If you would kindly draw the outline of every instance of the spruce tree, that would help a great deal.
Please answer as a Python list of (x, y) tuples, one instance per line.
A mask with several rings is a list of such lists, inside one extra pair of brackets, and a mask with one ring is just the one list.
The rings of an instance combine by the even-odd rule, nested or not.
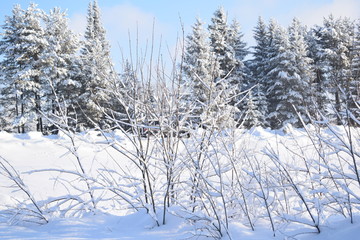
[(296, 109), (301, 116), (305, 123), (308, 122), (308, 113), (314, 113), (315, 109), (314, 110), (315, 92), (312, 87), (312, 83), (314, 76), (312, 66), (312, 60), (308, 56), (308, 47), (307, 43), (305, 39), (306, 32), (305, 28), (301, 25), (300, 21), (295, 18), (289, 28), (289, 33), (290, 49), (294, 56), (293, 68), (294, 72), (292, 73), (294, 76), (296, 81), (293, 82), (294, 86), (290, 87), (294, 93), (293, 99), (293, 103)]
[(192, 33), (187, 36), (186, 42), (184, 64), (185, 81), (184, 84), (186, 93), (184, 98), (191, 113), (190, 122), (194, 124), (200, 124), (200, 117), (208, 106), (212, 93), (214, 90), (214, 81), (218, 70), (214, 62), (214, 57), (211, 51), (209, 43), (207, 40), (208, 36), (204, 29), (204, 25), (198, 17), (192, 28)]
[(320, 115), (327, 116), (328, 112), (329, 95), (327, 93), (326, 89), (328, 89), (328, 85), (325, 72), (327, 65), (323, 59), (323, 50), (321, 44), (321, 26), (315, 26), (309, 30), (306, 36), (306, 40), (308, 47), (308, 57), (312, 60), (313, 78), (312, 83), (311, 81), (311, 86), (313, 90), (313, 103), (314, 111), (310, 113), (312, 117), (317, 120), (321, 119)]
[(119, 125), (124, 129), (129, 129), (133, 120), (137, 118), (136, 113), (138, 106), (139, 102), (140, 88), (140, 84), (138, 80), (135, 72), (130, 62), (127, 59), (124, 63), (123, 68), (119, 77), (115, 79), (117, 80), (112, 82), (112, 91), (110, 91), (111, 99), (111, 117), (116, 120)]
[(287, 31), (281, 27), (278, 27), (274, 33), (274, 57), (268, 60), (271, 62), (272, 69), (266, 74), (273, 84), (269, 89), (270, 111), (269, 118), (272, 128), (280, 128), (287, 124), (291, 124), (300, 127), (301, 123), (294, 108), (299, 108), (304, 105), (303, 91), (305, 91), (301, 77), (298, 72), (296, 58), (297, 57), (290, 43)]
[(2, 41), (3, 54), (5, 55), (4, 64), (8, 61), (14, 67), (9, 67), (9, 71), (5, 70), (7, 77), (9, 77), (7, 81), (7, 86), (11, 88), (15, 87), (15, 98), (16, 106), (15, 108), (16, 116), (13, 122), (13, 125), (21, 128), (21, 132), (37, 130), (38, 131), (43, 131), (42, 115), (42, 107), (43, 103), (42, 94), (41, 68), (44, 66), (41, 57), (44, 50), (48, 45), (44, 35), (44, 30), (41, 23), (44, 13), (38, 8), (36, 4), (31, 3), (25, 11), (21, 10), (19, 6), (15, 6), (13, 13), (13, 18), (8, 18), (4, 27), (6, 30), (4, 41)]
[(268, 122), (266, 121), (266, 117), (268, 114), (268, 104), (266, 92), (268, 86), (266, 81), (266, 77), (268, 62), (268, 56), (267, 52), (269, 44), (269, 40), (268, 36), (267, 27), (265, 23), (261, 17), (259, 17), (257, 25), (254, 29), (254, 37), (256, 44), (253, 48), (253, 59), (248, 61), (248, 65), (251, 71), (251, 75), (249, 83), (248, 88), (253, 87), (252, 94), (253, 99), (256, 99), (256, 106), (259, 113), (258, 117), (259, 117), (258, 121), (260, 126), (269, 126)]
[(244, 61), (245, 58), (248, 54), (248, 50), (246, 44), (243, 40), (243, 34), (241, 30), (239, 22), (235, 18), (229, 28), (227, 37), (229, 44), (229, 48), (230, 54), (234, 57), (235, 61), (234, 69), (232, 71), (230, 83), (239, 85), (239, 88), (243, 87), (246, 88), (248, 84), (245, 80), (247, 80), (247, 76), (249, 73), (249, 69), (245, 66)]
[(114, 80), (113, 68), (110, 55), (110, 47), (105, 35), (105, 30), (101, 23), (100, 10), (96, 0), (92, 3), (89, 3), (87, 19), (87, 25), (84, 37), (85, 37), (83, 48), (81, 50), (81, 76), (80, 76), (82, 87), (82, 92), (80, 96), (80, 106), (82, 109), (83, 117), (82, 121), (86, 127), (93, 127), (95, 125), (104, 123), (104, 113), (105, 109), (111, 107), (108, 105), (109, 101), (109, 95), (106, 90), (110, 87), (110, 82)]
[(219, 71), (215, 74), (216, 92), (222, 93), (215, 97), (216, 105), (214, 101), (212, 113), (218, 113), (213, 115), (214, 118), (218, 119), (216, 125), (226, 126), (220, 121), (227, 121), (231, 122), (238, 119), (237, 115), (239, 111), (238, 107), (236, 106), (238, 101), (237, 94), (240, 90), (240, 84), (243, 79), (241, 68), (243, 67), (241, 60), (245, 51), (243, 43), (241, 40), (241, 34), (238, 29), (238, 25), (236, 22), (231, 29), (227, 22), (227, 15), (222, 7), (215, 11), (210, 24), (208, 27), (210, 35), (209, 35), (211, 51), (214, 55), (217, 67), (219, 65)]
[[(249, 83), (250, 75), (250, 70), (245, 63), (245, 58), (248, 54), (248, 49), (245, 42), (243, 40), (243, 35), (240, 29), (240, 24), (235, 18), (229, 28), (228, 34), (227, 38), (230, 46), (229, 50), (231, 50), (230, 54), (235, 58), (235, 64), (227, 82), (234, 89), (233, 96), (230, 102), (231, 105), (236, 106), (240, 110), (244, 104), (241, 101), (243, 97), (239, 94), (244, 90), (249, 88), (250, 82)], [(240, 117), (236, 117), (238, 121)]]
[[(263, 123), (261, 122), (262, 118), (263, 117), (261, 112), (257, 109), (259, 109), (259, 105), (258, 98), (254, 97), (253, 94), (253, 89), (250, 89), (246, 98), (246, 104), (244, 114), (245, 115), (243, 119), (243, 126), (247, 128), (262, 126)], [(257, 89), (255, 88), (254, 88), (255, 90)]]
[(311, 104), (311, 84), (312, 78), (311, 59), (307, 57), (307, 45), (304, 38), (305, 31), (298, 20), (294, 19), (288, 31), (279, 26), (275, 27), (272, 36), (272, 48), (268, 50), (269, 62), (266, 78), (271, 84), (268, 89), (269, 109), (269, 121), (272, 128), (280, 128), (287, 124), (291, 124), (301, 128), (301, 122), (298, 116), (298, 113), (306, 123), (308, 108)]
[[(23, 99), (25, 102), (27, 111), (26, 115), (33, 115), (36, 120), (36, 130), (43, 132), (43, 127), (42, 107), (44, 99), (42, 90), (44, 83), (41, 78), (43, 65), (41, 57), (44, 51), (48, 46), (45, 36), (44, 30), (41, 22), (44, 16), (44, 12), (42, 10), (38, 9), (36, 4), (31, 3), (25, 12), (23, 33), (24, 47), (25, 51), (21, 57), (25, 62), (27, 68), (23, 73), (23, 80), (21, 88), (24, 90)], [(28, 119), (31, 120), (32, 116)], [(35, 130), (34, 128), (29, 130)]]
[(348, 114), (350, 118), (350, 124), (357, 126), (359, 126), (358, 118), (360, 120), (360, 19), (355, 26), (355, 30), (353, 39), (352, 43), (350, 59), (351, 59), (351, 77), (349, 85), (348, 93), (347, 108), (349, 112)]
[(328, 18), (325, 18), (321, 30), (319, 39), (322, 52), (322, 61), (325, 66), (324, 83), (327, 91), (330, 96), (329, 98), (330, 106), (329, 105), (331, 115), (329, 117), (338, 124), (340, 124), (344, 114), (346, 114), (344, 108), (347, 104), (349, 94), (348, 90), (351, 82), (351, 51), (354, 33), (354, 27), (352, 22), (346, 18), (335, 19), (331, 14)]
[[(281, 32), (281, 28), (275, 20), (272, 18), (267, 26), (265, 42), (266, 44), (264, 51), (265, 57), (263, 68), (263, 74), (262, 86), (265, 91), (267, 104), (267, 108), (268, 114), (264, 116), (266, 116), (266, 121), (268, 125), (272, 127), (281, 125), (272, 115), (277, 114), (276, 111), (277, 102), (278, 102), (276, 94), (274, 91), (277, 79), (277, 75), (272, 72), (277, 66), (277, 63), (274, 61), (279, 54), (279, 47), (281, 42), (281, 38), (280, 34)], [(283, 38), (286, 35), (282, 34)], [(278, 41), (275, 39), (278, 38)]]
[[(0, 116), (1, 120), (1, 129), (12, 131), (14, 120), (20, 117), (21, 107), (21, 101), (20, 103), (22, 93), (18, 87), (20, 79), (17, 73), (21, 68), (25, 68), (19, 63), (19, 59), (22, 53), (23, 49), (21, 38), (25, 11), (19, 5), (15, 5), (12, 11), (12, 16), (5, 16), (5, 22), (3, 26), (3, 37), (0, 43), (0, 52), (3, 59), (1, 62), (1, 78), (0, 91), (1, 112)], [(17, 129), (18, 133), (26, 131), (24, 125), (17, 124)]]
[(214, 12), (214, 15), (211, 20), (211, 24), (208, 26), (211, 50), (214, 54), (219, 66), (219, 72), (216, 81), (218, 81), (221, 79), (230, 79), (232, 75), (236, 74), (236, 69), (240, 62), (245, 56), (245, 48), (244, 44), (241, 40), (242, 35), (239, 31), (239, 26), (236, 21), (233, 25), (231, 29), (227, 22), (227, 16), (223, 8), (221, 7)]
[(60, 114), (60, 107), (61, 109), (61, 114), (69, 117), (67, 121), (59, 124), (77, 124), (70, 122), (70, 118), (74, 119), (76, 118), (74, 110), (74, 106), (76, 105), (80, 92), (81, 84), (76, 78), (78, 74), (76, 70), (76, 66), (78, 61), (77, 52), (79, 48), (79, 42), (77, 37), (68, 27), (68, 23), (65, 12), (61, 11), (60, 8), (55, 8), (45, 17), (45, 33), (48, 45), (43, 54), (42, 59), (44, 66), (42, 69), (42, 82), (44, 82), (44, 93), (46, 98), (47, 108), (43, 110), (47, 112), (48, 118), (53, 118), (53, 120), (57, 121), (56, 115)]

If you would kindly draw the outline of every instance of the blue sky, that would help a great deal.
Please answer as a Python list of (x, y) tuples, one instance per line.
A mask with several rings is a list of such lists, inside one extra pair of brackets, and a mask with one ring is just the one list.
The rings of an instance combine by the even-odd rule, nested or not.
[[(258, 16), (262, 16), (266, 21), (273, 17), (281, 24), (285, 26), (288, 25), (293, 17), (298, 17), (305, 25), (321, 24), (323, 16), (327, 16), (331, 13), (337, 16), (345, 16), (355, 19), (360, 18), (360, 0), (221, 0), (184, 0), (180, 1), (158, 0), (98, 0), (99, 6), (101, 7), (103, 22), (107, 32), (108, 39), (112, 46), (112, 53), (116, 64), (120, 63), (121, 49), (127, 56), (128, 42), (128, 33), (130, 32), (133, 42), (135, 42), (137, 28), (141, 46), (145, 45), (147, 39), (151, 39), (152, 27), (155, 18), (155, 34), (157, 41), (161, 35), (163, 49), (169, 48), (170, 50), (174, 49), (177, 35), (181, 35), (181, 29), (180, 18), (183, 23), (186, 35), (191, 30), (191, 26), (194, 22), (196, 17), (200, 17), (204, 22), (209, 23), (213, 13), (219, 6), (223, 6), (228, 13), (229, 19), (236, 18), (240, 23), (247, 42), (251, 45), (253, 44), (252, 33), (252, 29), (256, 24)], [(22, 8), (26, 8), (30, 2), (36, 2), (41, 9), (47, 11), (56, 6), (67, 10), (70, 21), (70, 25), (73, 30), (79, 33), (84, 32), (86, 11), (89, 0), (1, 0), (0, 9), (0, 23), (3, 24), (5, 15), (10, 15), (14, 4), (20, 4)]]

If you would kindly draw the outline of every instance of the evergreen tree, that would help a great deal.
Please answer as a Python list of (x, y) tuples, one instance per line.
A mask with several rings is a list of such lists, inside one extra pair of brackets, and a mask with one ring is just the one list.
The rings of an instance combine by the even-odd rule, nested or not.
[[(59, 107), (63, 108), (61, 113), (74, 119), (76, 118), (74, 108), (80, 92), (81, 83), (76, 78), (77, 74), (76, 67), (78, 60), (78, 58), (76, 54), (79, 48), (79, 42), (77, 37), (68, 27), (66, 13), (61, 11), (60, 8), (54, 8), (45, 19), (45, 32), (48, 44), (49, 44), (43, 54), (42, 58), (44, 65), (42, 69), (42, 82), (44, 82), (44, 90), (46, 98), (47, 107), (46, 111), (49, 118), (53, 117), (58, 114)], [(62, 123), (63, 124), (71, 124), (70, 122)]]
[[(257, 109), (259, 109), (259, 105), (258, 98), (254, 97), (253, 95), (253, 91), (254, 90), (250, 89), (247, 96), (246, 100), (245, 115), (243, 119), (243, 123), (244, 127), (249, 128), (253, 127), (262, 126), (263, 123), (259, 121), (261, 121), (263, 117), (261, 112)], [(255, 88), (254, 88), (255, 90), (257, 89)]]
[[(41, 114), (42, 110), (42, 94), (41, 69), (43, 66), (41, 56), (43, 52), (47, 47), (47, 42), (44, 36), (44, 31), (41, 24), (41, 20), (45, 14), (41, 10), (37, 8), (37, 5), (32, 3), (25, 11), (21, 10), (19, 6), (15, 6), (13, 13), (13, 18), (8, 18), (4, 27), (6, 30), (5, 37), (2, 46), (4, 50), (5, 62), (8, 61), (12, 67), (9, 67), (9, 71), (5, 70), (8, 77), (7, 86), (11, 88), (15, 87), (16, 103), (16, 117), (14, 121), (14, 126), (21, 127), (21, 132), (33, 130), (42, 131), (43, 127)], [(15, 55), (10, 57), (11, 53)]]
[(230, 25), (227, 38), (229, 43), (230, 49), (231, 50), (236, 62), (227, 82), (230, 86), (234, 88), (234, 97), (231, 98), (230, 104), (240, 109), (244, 105), (239, 101), (243, 98), (240, 95), (241, 91), (249, 88), (250, 69), (245, 65), (244, 60), (248, 54), (248, 50), (246, 44), (243, 40), (243, 35), (240, 30), (240, 24), (234, 19)]
[[(5, 16), (5, 22), (2, 27), (4, 30), (3, 37), (0, 43), (0, 52), (3, 58), (1, 65), (1, 70), (0, 99), (2, 108), (0, 109), (1, 113), (0, 115), (1, 121), (1, 128), (7, 130), (11, 130), (15, 119), (20, 116), (21, 108), (20, 96), (21, 94), (18, 87), (19, 77), (17, 73), (23, 66), (20, 64), (19, 59), (22, 53), (23, 49), (21, 38), (25, 11), (19, 5), (15, 5), (12, 11), (12, 16)], [(17, 128), (18, 133), (25, 132), (24, 125), (20, 126), (18, 123)]]
[(211, 20), (213, 22), (208, 26), (210, 34), (209, 38), (210, 38), (211, 51), (215, 54), (216, 61), (218, 61), (219, 65), (219, 72), (216, 77), (217, 77), (216, 82), (228, 76), (233, 70), (236, 64), (234, 53), (232, 48), (231, 50), (228, 40), (229, 32), (229, 28), (227, 22), (227, 17), (223, 8), (221, 7), (214, 12), (214, 15)]
[(135, 72), (132, 66), (127, 59), (124, 64), (122, 72), (116, 80), (112, 82), (112, 91), (110, 91), (111, 97), (111, 117), (117, 120), (120, 125), (125, 129), (131, 128), (130, 122), (137, 117), (135, 113), (136, 113), (137, 106), (139, 103), (140, 88), (140, 84), (138, 80)]
[(240, 30), (240, 25), (238, 21), (234, 19), (231, 25), (230, 25), (227, 38), (229, 43), (230, 48), (229, 49), (235, 60), (235, 63), (233, 71), (232, 71), (230, 83), (239, 85), (239, 87), (242, 86), (247, 87), (248, 83), (246, 82), (245, 81), (249, 72), (249, 71), (245, 65), (244, 62), (245, 57), (248, 55), (248, 50), (246, 44), (243, 40), (243, 35), (241, 31)]
[(207, 34), (204, 29), (201, 20), (197, 18), (192, 30), (191, 34), (187, 36), (186, 43), (184, 63), (185, 81), (184, 85), (187, 93), (185, 99), (191, 111), (190, 121), (193, 123), (200, 124), (200, 117), (208, 106), (208, 102), (214, 89), (214, 82), (216, 74), (218, 70), (214, 62), (213, 54), (211, 53), (210, 46), (207, 40)]
[(84, 46), (81, 50), (81, 76), (80, 76), (82, 87), (82, 92), (80, 96), (80, 105), (82, 109), (84, 125), (88, 127), (94, 127), (94, 123), (96, 124), (103, 123), (104, 117), (103, 110), (109, 107), (109, 96), (105, 90), (109, 88), (110, 82), (114, 80), (113, 66), (112, 65), (110, 55), (110, 46), (106, 40), (105, 31), (101, 22), (100, 11), (96, 0), (92, 3), (89, 3), (87, 21), (87, 25), (84, 38), (85, 36)]
[(294, 106), (305, 122), (309, 121), (308, 120), (307, 112), (314, 113), (315, 111), (314, 106), (314, 100), (316, 100), (314, 96), (314, 90), (312, 87), (312, 83), (314, 76), (312, 66), (312, 60), (308, 56), (308, 47), (307, 43), (305, 39), (306, 31), (305, 29), (297, 19), (293, 19), (291, 26), (289, 28), (289, 33), (290, 49), (294, 56), (293, 68), (294, 72), (292, 73), (297, 81), (294, 81), (295, 86), (292, 86), (292, 91), (294, 91), (293, 102)]
[(267, 110), (269, 114), (265, 115), (267, 124), (272, 127), (277, 124), (274, 124), (274, 118), (269, 115), (275, 114), (278, 100), (276, 100), (276, 95), (273, 90), (275, 87), (277, 76), (270, 73), (273, 69), (275, 69), (277, 66), (274, 60), (279, 54), (279, 43), (275, 41), (277, 36), (279, 39), (280, 28), (281, 28), (275, 20), (272, 18), (267, 26), (266, 32), (265, 43), (266, 45), (264, 51), (264, 65), (261, 66), (263, 70), (262, 86), (265, 91), (265, 96), (267, 104)]
[(312, 60), (313, 78), (311, 83), (311, 87), (313, 90), (314, 95), (313, 96), (314, 102), (313, 106), (315, 107), (314, 112), (310, 112), (312, 117), (318, 120), (320, 120), (319, 114), (326, 116), (328, 115), (328, 110), (327, 106), (330, 100), (328, 95), (326, 89), (328, 89), (328, 85), (325, 72), (326, 64), (323, 60), (323, 50), (321, 44), (321, 26), (315, 26), (307, 33), (306, 37), (306, 41), (309, 49), (308, 53), (308, 57)]
[(304, 109), (301, 108), (304, 104), (304, 98), (303, 94), (306, 89), (306, 79), (301, 79), (301, 71), (299, 71), (298, 66), (301, 62), (296, 58), (301, 58), (294, 53), (295, 46), (290, 43), (288, 33), (282, 27), (278, 27), (274, 33), (274, 50), (276, 50), (273, 58), (269, 59), (272, 67), (267, 75), (273, 84), (268, 90), (270, 103), (270, 111), (269, 118), (272, 128), (279, 128), (289, 123), (294, 125), (300, 128), (301, 124), (294, 107), (299, 111)]
[(352, 41), (354, 34), (354, 27), (352, 22), (348, 18), (341, 19), (343, 18), (336, 19), (331, 15), (327, 18), (325, 18), (320, 34), (320, 39), (319, 39), (322, 52), (322, 60), (324, 65), (325, 75), (324, 83), (329, 94), (330, 108), (333, 113), (331, 117), (339, 124), (341, 121), (341, 115), (344, 114), (344, 108), (348, 100), (349, 92), (348, 90), (351, 82), (351, 55)]
[(219, 71), (215, 74), (216, 92), (222, 93), (215, 98), (217, 103), (213, 107), (217, 104), (217, 109), (212, 109), (218, 113), (214, 115), (218, 120), (218, 126), (220, 123), (221, 119), (228, 121), (238, 120), (237, 116), (239, 111), (238, 107), (236, 106), (238, 101), (237, 95), (240, 91), (240, 85), (244, 77), (243, 68), (244, 66), (241, 60), (244, 57), (245, 47), (241, 39), (241, 34), (239, 31), (238, 23), (233, 24), (232, 28), (229, 27), (227, 21), (227, 17), (223, 8), (221, 7), (214, 12), (214, 15), (211, 20), (211, 23), (208, 27), (210, 35), (210, 41), (211, 51), (214, 55), (217, 66), (219, 66)]
[(266, 81), (266, 77), (268, 62), (268, 56), (267, 52), (269, 44), (269, 40), (268, 36), (267, 27), (262, 18), (259, 17), (257, 25), (254, 30), (254, 38), (257, 44), (252, 48), (254, 49), (252, 53), (253, 57), (248, 64), (251, 71), (251, 76), (248, 87), (254, 87), (253, 91), (254, 93), (252, 97), (256, 99), (259, 115), (256, 115), (260, 118), (256, 121), (258, 121), (260, 125), (265, 126), (269, 125), (266, 120), (266, 116), (268, 115), (268, 103), (266, 95), (267, 85)]
[[(25, 12), (23, 33), (24, 47), (25, 51), (21, 57), (24, 61), (27, 68), (22, 74), (22, 87), (20, 84), (20, 89), (23, 89), (23, 96), (26, 112), (24, 116), (33, 114), (36, 119), (36, 130), (43, 132), (43, 127), (42, 109), (43, 101), (43, 92), (42, 92), (44, 83), (41, 80), (41, 71), (43, 67), (43, 63), (41, 57), (44, 51), (48, 46), (43, 28), (41, 22), (44, 16), (44, 12), (42, 10), (38, 9), (36, 4), (31, 3)], [(34, 128), (29, 130), (35, 130)]]
[(352, 116), (349, 117), (351, 118), (350, 123), (353, 125), (360, 125), (352, 118), (360, 119), (360, 21), (358, 21), (355, 27), (355, 31), (354, 36), (352, 43), (351, 54), (350, 58), (351, 60), (351, 80), (349, 86), (349, 91), (347, 105), (349, 111)]
[(360, 81), (360, 20), (359, 20), (356, 25), (353, 43), (352, 52), (352, 66), (353, 78), (355, 82), (358, 81)]

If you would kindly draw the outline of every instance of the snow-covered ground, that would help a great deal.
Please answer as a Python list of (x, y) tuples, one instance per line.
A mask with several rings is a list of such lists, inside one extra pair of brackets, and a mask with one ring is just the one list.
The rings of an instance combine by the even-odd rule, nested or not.
[[(99, 195), (104, 201), (99, 200), (97, 209), (81, 209), (73, 213), (65, 213), (52, 209), (50, 204), (43, 213), (49, 222), (41, 225), (31, 222), (21, 221), (23, 213), (21, 209), (29, 204), (28, 196), (16, 188), (12, 188), (14, 182), (0, 174), (0, 239), (32, 239), (41, 240), (60, 239), (64, 240), (77, 239), (185, 239), (192, 237), (196, 239), (209, 239), (205, 237), (193, 236), (194, 229), (185, 219), (171, 214), (177, 212), (176, 207), (168, 209), (166, 225), (155, 226), (154, 218), (143, 209), (136, 212), (132, 209), (119, 205), (104, 191)], [(71, 147), (71, 141), (63, 135), (57, 136), (43, 136), (39, 133), (17, 134), (10, 134), (0, 131), (0, 157), (10, 163), (19, 174), (35, 200), (42, 206), (45, 202), (49, 203), (53, 199), (63, 196), (71, 196), (84, 194), (81, 189), (71, 188), (76, 181), (82, 182), (78, 175), (70, 173), (80, 171), (75, 155), (70, 153)], [(337, 215), (323, 217), (320, 228), (322, 232), (319, 234), (301, 224), (284, 224), (277, 226), (275, 238), (270, 226), (266, 220), (261, 218), (255, 221), (255, 231), (252, 231), (247, 222), (230, 222), (230, 234), (224, 234), (224, 240), (230, 237), (235, 240), (239, 239), (300, 239), (304, 240), (347, 239), (358, 239), (360, 235), (360, 217), (358, 210), (354, 210), (353, 224), (350, 223), (350, 219)], [(117, 163), (126, 165), (127, 161), (122, 154), (113, 150), (98, 133), (94, 132), (77, 136), (76, 151), (82, 162), (88, 175), (96, 176), (100, 168), (113, 169), (115, 158)], [(301, 146), (310, 145), (304, 130), (293, 130), (292, 135), (258, 128), (242, 135), (242, 137), (236, 140), (238, 145), (245, 145), (255, 152), (260, 152), (259, 148), (264, 148), (270, 144), (296, 142)], [(131, 148), (131, 143), (120, 135), (116, 139), (121, 144)], [(302, 154), (314, 154), (310, 152)], [(129, 169), (124, 172), (133, 170)]]

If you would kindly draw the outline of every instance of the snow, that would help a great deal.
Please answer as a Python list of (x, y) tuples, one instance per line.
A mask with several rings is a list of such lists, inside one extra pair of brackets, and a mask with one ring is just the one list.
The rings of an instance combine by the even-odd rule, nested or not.
[[(42, 225), (17, 221), (6, 217), (7, 210), (16, 210), (16, 203), (26, 199), (25, 195), (8, 187), (13, 185), (10, 180), (0, 174), (0, 239), (72, 240), (79, 239), (142, 239), (146, 240), (183, 239), (191, 238), (198, 239), (210, 239), (205, 237), (192, 236), (197, 231), (185, 219), (178, 216), (181, 208), (173, 207), (169, 208), (165, 225), (157, 226), (153, 217), (143, 209), (137, 212), (128, 208), (124, 208), (108, 201), (98, 209), (90, 209), (80, 214), (66, 215), (45, 213), (49, 218), (49, 223)], [(73, 155), (69, 153), (69, 140), (64, 134), (44, 136), (36, 132), (30, 132), (26, 134), (11, 134), (4, 132), (0, 132), (0, 156), (8, 161), (19, 173), (37, 201), (41, 202), (61, 196), (72, 196), (76, 191), (65, 185), (77, 178), (76, 173), (77, 166)], [(321, 234), (316, 234), (314, 228), (308, 228), (301, 224), (282, 224), (277, 227), (275, 238), (266, 218), (258, 219), (255, 223), (255, 232), (245, 222), (230, 222), (230, 235), (232, 240), (243, 239), (251, 240), (270, 239), (293, 239), (306, 240), (357, 239), (360, 234), (360, 215), (356, 210), (352, 225), (349, 218), (344, 218), (340, 216), (327, 216), (320, 226)], [(126, 161), (123, 155), (106, 146), (104, 139), (96, 132), (88, 132), (76, 135), (77, 141), (76, 146), (86, 172), (82, 177), (88, 180), (100, 169), (106, 167), (112, 169), (112, 158), (119, 158), (124, 165)], [(248, 131), (235, 130), (236, 147), (244, 148), (244, 142), (251, 153), (261, 152), (270, 144), (296, 142), (303, 147), (310, 144), (304, 129), (294, 129), (288, 126), (285, 131), (255, 128)], [(127, 149), (132, 145), (118, 132), (113, 132), (113, 139), (122, 143)], [(210, 192), (210, 197), (216, 198), (221, 192)], [(283, 219), (294, 220), (297, 216), (284, 216)], [(328, 189), (319, 187), (318, 192), (325, 193)], [(342, 133), (341, 128), (334, 127), (338, 135)], [(257, 174), (256, 164), (254, 162), (255, 171), (248, 173), (253, 175)], [(130, 181), (127, 187), (132, 188), (135, 182)], [(288, 155), (282, 152), (281, 158), (288, 158)], [(308, 151), (304, 155), (310, 155), (314, 152)], [(223, 239), (230, 239), (225, 233)], [(57, 169), (60, 171), (52, 171), (48, 169)], [(103, 199), (109, 196), (102, 194)], [(311, 179), (317, 180), (317, 175)], [(159, 218), (162, 211), (158, 211)], [(192, 139), (184, 139), (185, 142)], [(68, 174), (71, 170), (74, 174)], [(66, 179), (63, 183), (61, 179)], [(132, 199), (136, 199), (135, 194)]]

